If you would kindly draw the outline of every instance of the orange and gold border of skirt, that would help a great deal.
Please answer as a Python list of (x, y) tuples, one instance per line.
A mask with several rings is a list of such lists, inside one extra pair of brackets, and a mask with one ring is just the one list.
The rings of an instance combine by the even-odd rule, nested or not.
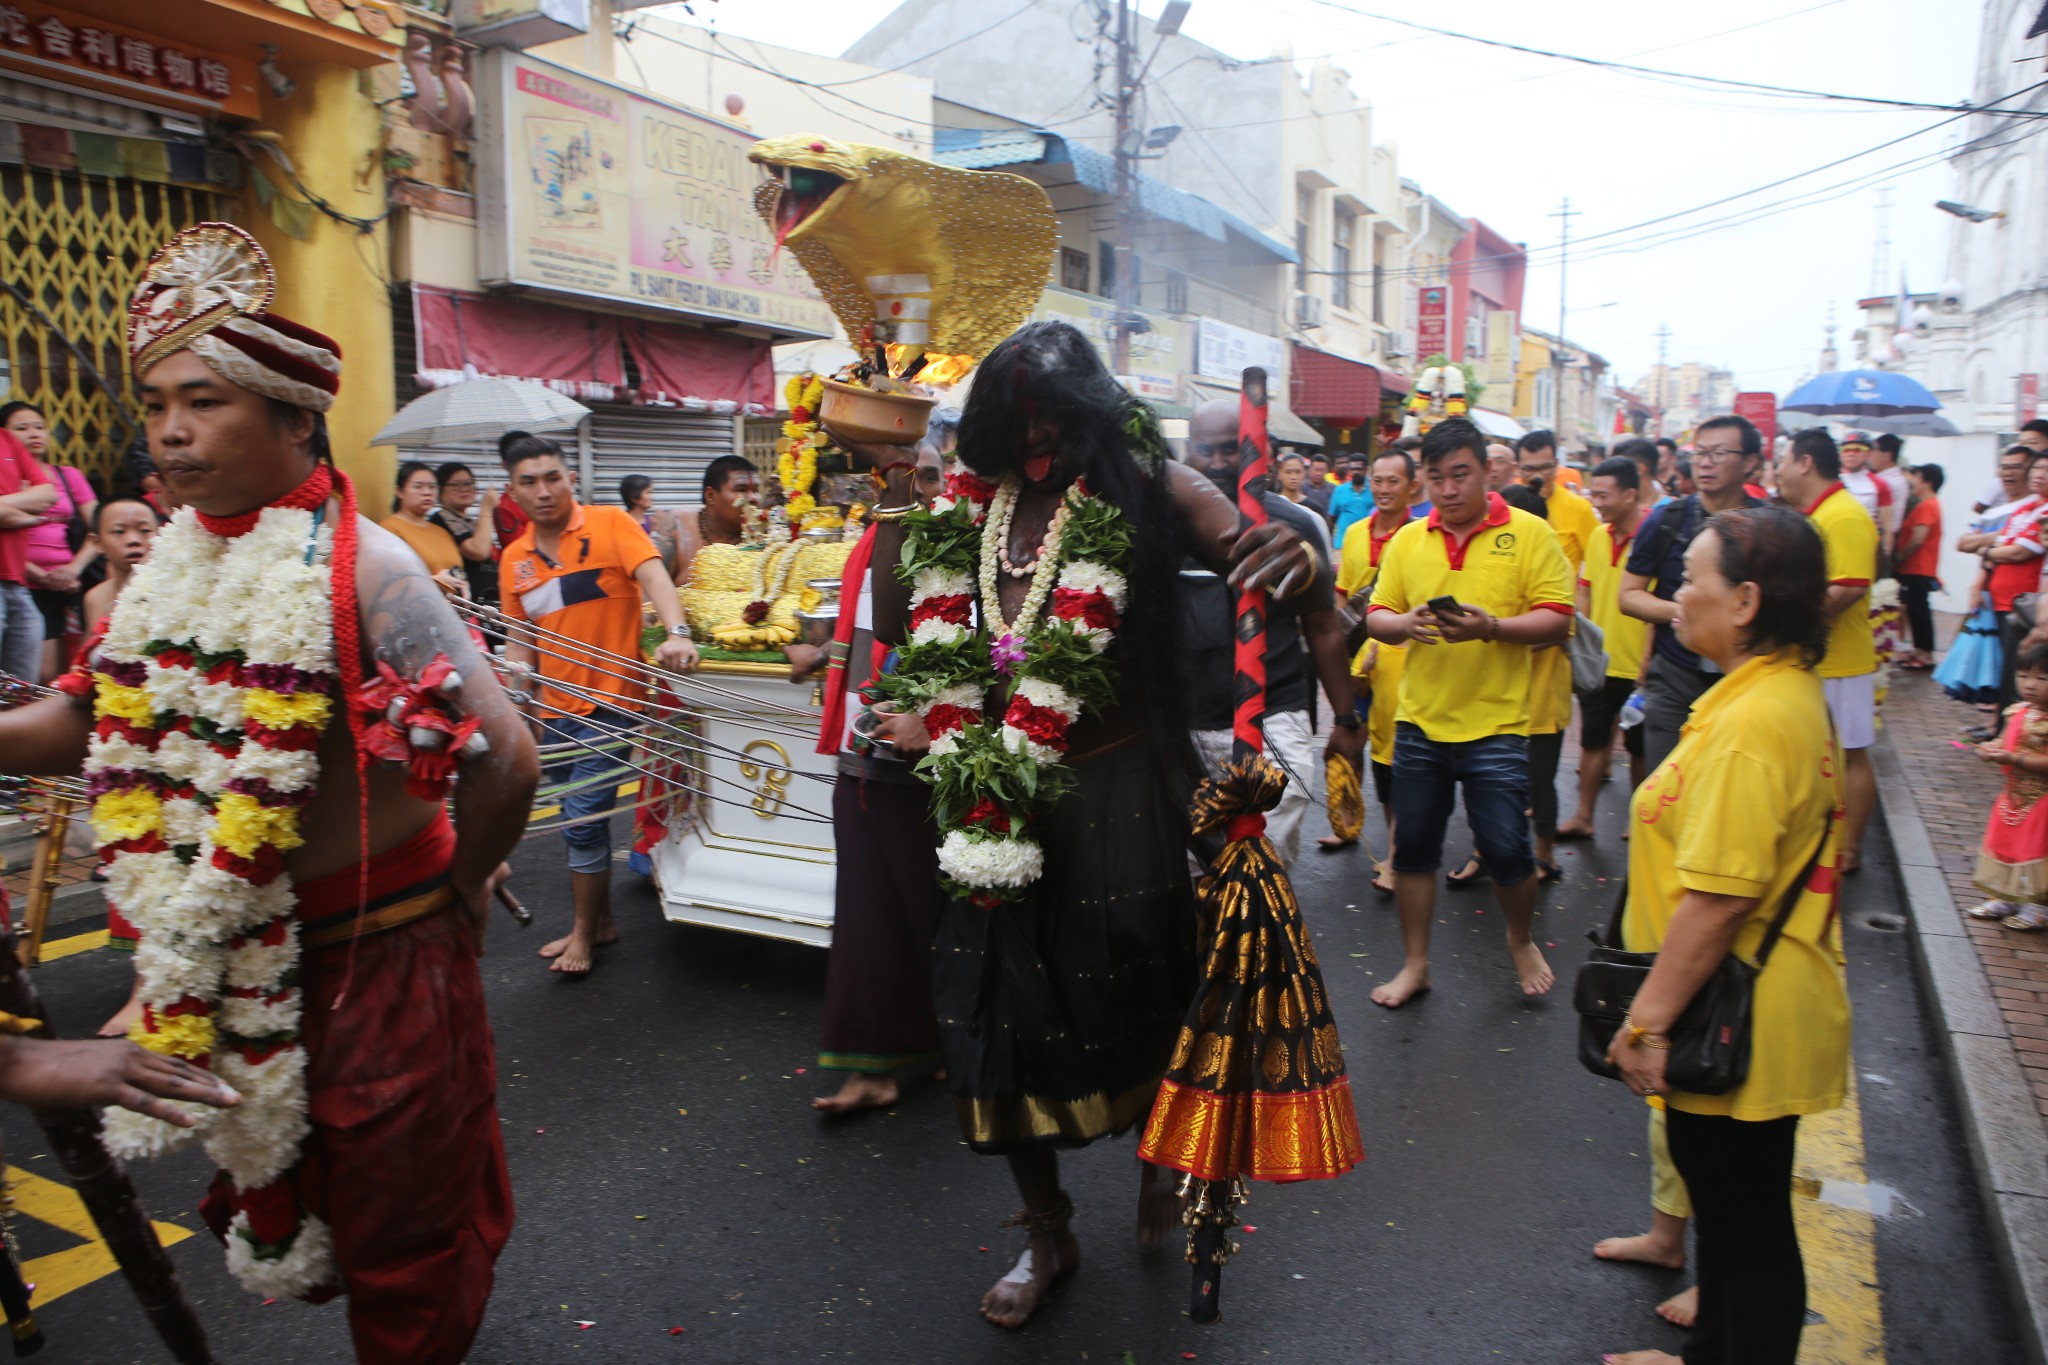
[(1238, 1177), (1275, 1182), (1335, 1178), (1365, 1159), (1347, 1076), (1317, 1090), (1295, 1093), (1222, 1094), (1163, 1081), (1139, 1150), (1141, 1159), (1212, 1181)]

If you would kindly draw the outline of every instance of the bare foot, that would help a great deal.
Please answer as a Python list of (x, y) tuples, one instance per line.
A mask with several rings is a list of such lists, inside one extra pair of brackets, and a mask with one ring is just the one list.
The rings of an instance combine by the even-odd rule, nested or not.
[(1396, 1009), (1431, 989), (1427, 968), (1404, 967), (1393, 980), (1373, 991), (1370, 996), (1374, 1003), (1389, 1009)]
[(1602, 1365), (1684, 1365), (1681, 1358), (1662, 1351), (1650, 1350), (1617, 1354), (1603, 1354)]
[(1354, 846), (1360, 841), (1356, 839), (1343, 839), (1333, 834), (1320, 837), (1316, 841), (1319, 848), (1326, 851), (1334, 851)]
[(1555, 837), (1559, 841), (1580, 840), (1589, 840), (1595, 838), (1595, 831), (1591, 822), (1575, 818), (1558, 826)]
[(1392, 896), (1396, 890), (1393, 880), (1394, 874), (1388, 862), (1375, 861), (1375, 876), (1371, 884), (1372, 888), (1383, 896)]
[(601, 929), (587, 942), (582, 944), (582, 966), (566, 967), (560, 965), (559, 959), (563, 958), (577, 942), (578, 936), (574, 931), (541, 947), (537, 953), (544, 958), (557, 959), (555, 970), (578, 972), (588, 972), (591, 964), (590, 949), (595, 946), (604, 946), (617, 942), (620, 936), (615, 927), (608, 925)]
[(981, 1302), (980, 1312), (989, 1322), (1012, 1329), (1023, 1326), (1039, 1308), (1054, 1285), (1078, 1266), (1078, 1244), (1070, 1232), (1063, 1229), (1053, 1234), (1035, 1235), (1012, 1269), (989, 1289)]
[(1142, 1163), (1141, 1186), (1138, 1202), (1137, 1242), (1140, 1247), (1151, 1248), (1161, 1245), (1181, 1221), (1183, 1204), (1172, 1177), (1159, 1168), (1148, 1163)]
[(143, 1006), (140, 997), (141, 985), (139, 978), (128, 1000), (121, 1009), (98, 1029), (97, 1036), (103, 1038), (121, 1038), (126, 1036), (129, 1030), (141, 1017)]
[(899, 1097), (899, 1088), (894, 1075), (856, 1072), (849, 1075), (838, 1092), (834, 1096), (813, 1098), (811, 1107), (816, 1111), (830, 1115), (842, 1115), (866, 1108), (882, 1108), (896, 1103)]
[(1658, 1305), (1655, 1311), (1661, 1317), (1677, 1326), (1689, 1329), (1695, 1325), (1698, 1314), (1698, 1286), (1693, 1286)]
[(1541, 951), (1532, 940), (1521, 945), (1509, 944), (1524, 995), (1534, 997), (1547, 993), (1555, 983), (1555, 977)]
[(1676, 1247), (1650, 1233), (1631, 1236), (1606, 1238), (1597, 1243), (1594, 1249), (1595, 1257), (1605, 1260), (1642, 1263), (1675, 1270), (1682, 1269), (1685, 1263), (1683, 1241)]

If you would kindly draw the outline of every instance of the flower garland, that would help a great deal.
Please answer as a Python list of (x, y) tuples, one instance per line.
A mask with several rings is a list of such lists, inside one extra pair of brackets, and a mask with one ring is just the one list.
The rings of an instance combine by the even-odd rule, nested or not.
[(185, 1105), (198, 1126), (186, 1130), (123, 1109), (108, 1112), (109, 1149), (128, 1159), (170, 1151), (196, 1136), (232, 1179), (234, 1209), (228, 1264), (248, 1290), (273, 1297), (298, 1296), (337, 1279), (331, 1237), (323, 1222), (302, 1208), (289, 1178), (308, 1128), (294, 895), (283, 856), (304, 841), (298, 824), (319, 777), (318, 744), (336, 712), (337, 657), (330, 575), (336, 531), (318, 512), (333, 481), (324, 469), (285, 504), (268, 507), (242, 533), (216, 534), (188, 507), (172, 518), (116, 606), (93, 674), (96, 723), (85, 768), (94, 830), (109, 862), (109, 893), (142, 931), (136, 961), (144, 1014), (129, 1036), (144, 1047), (209, 1068), (243, 1096), (230, 1111)]
[(818, 511), (812, 491), (818, 470), (818, 449), (826, 440), (819, 428), (819, 412), (824, 392), (824, 380), (816, 373), (806, 372), (792, 376), (784, 391), (792, 415), (783, 428), (783, 440), (778, 443), (777, 468), (779, 482), (785, 496), (785, 511), (793, 528), (800, 531)]
[[(908, 635), (895, 671), (879, 683), (891, 700), (917, 710), (933, 740), (917, 771), (931, 784), (942, 841), (937, 858), (946, 890), (988, 908), (1022, 898), (1043, 873), (1043, 850), (1029, 832), (1072, 778), (1063, 765), (1072, 728), (1081, 715), (1114, 699), (1116, 681), (1105, 658), (1127, 602), (1131, 533), (1121, 513), (1077, 481), (1068, 491), (1047, 530), (1024, 606), (1014, 621), (1002, 620), (997, 570), (1020, 489), (1014, 475), (998, 487), (962, 470), (928, 511), (908, 514), (899, 573), (912, 587)], [(992, 692), (1002, 696), (1001, 721), (992, 724), (985, 708)]]

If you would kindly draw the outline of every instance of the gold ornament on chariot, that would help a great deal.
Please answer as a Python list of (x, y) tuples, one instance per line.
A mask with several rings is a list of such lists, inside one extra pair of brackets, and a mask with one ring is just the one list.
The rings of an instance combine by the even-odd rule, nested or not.
[[(756, 784), (751, 807), (759, 818), (772, 820), (777, 817), (787, 798), (787, 788), (792, 776), (791, 760), (786, 750), (776, 741), (756, 738), (743, 748), (738, 770), (743, 783)], [(773, 765), (753, 755), (773, 755)]]

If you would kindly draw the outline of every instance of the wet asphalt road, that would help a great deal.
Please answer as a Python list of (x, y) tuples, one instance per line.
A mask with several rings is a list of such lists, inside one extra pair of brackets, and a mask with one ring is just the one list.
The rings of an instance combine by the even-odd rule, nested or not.
[[(1371, 1006), (1366, 994), (1399, 964), (1392, 904), (1373, 895), (1363, 854), (1305, 855), (1297, 877), (1347, 1048), (1369, 1160), (1343, 1181), (1254, 1189), (1243, 1253), (1226, 1274), (1224, 1324), (1196, 1329), (1183, 1315), (1188, 1273), (1177, 1252), (1143, 1253), (1132, 1242), (1136, 1167), (1130, 1138), (1066, 1157), (1084, 1264), (1026, 1331), (1009, 1334), (979, 1321), (974, 1304), (1022, 1242), (996, 1225), (1016, 1204), (1002, 1164), (967, 1152), (939, 1087), (914, 1086), (895, 1110), (821, 1124), (805, 1105), (834, 1082), (814, 1068), (824, 957), (814, 950), (664, 923), (648, 885), (620, 871), (618, 901), (624, 939), (585, 983), (551, 977), (533, 951), (567, 919), (567, 875), (551, 840), (522, 849), (515, 882), (540, 923), (522, 932), (500, 917), (485, 964), (501, 1065), (501, 1101), (520, 1214), (472, 1365), (567, 1361), (1137, 1362), (1591, 1362), (1610, 1350), (1682, 1344), (1649, 1310), (1685, 1282), (1680, 1275), (1595, 1262), (1592, 1241), (1647, 1226), (1648, 1168), (1641, 1103), (1577, 1067), (1567, 985), (1587, 928), (1605, 916), (1622, 859), (1618, 783), (1602, 796), (1602, 842), (1564, 846), (1565, 881), (1546, 892), (1540, 927), (1562, 984), (1540, 1003), (1519, 997), (1488, 892), (1446, 892), (1439, 911), (1433, 993), (1396, 1014)], [(1868, 1177), (1899, 1189), (1914, 1211), (1877, 1222), (1886, 1357), (1892, 1362), (2009, 1361), (2019, 1357), (1904, 934), (1872, 925), (1898, 913), (1877, 832), (1846, 907)], [(216, 1246), (202, 1234), (172, 1249), (223, 1362), (324, 1362), (350, 1359), (342, 1305), (260, 1304), (232, 1284)], [(120, 1278), (110, 1275), (44, 1309), (51, 1363), (164, 1360)], [(62, 1033), (81, 1036), (112, 1011), (125, 989), (126, 961), (95, 951), (53, 963), (36, 976)], [(194, 1229), (206, 1163), (194, 1152), (141, 1168), (137, 1178), (156, 1216)], [(37, 1131), (18, 1110), (0, 1115), (10, 1161), (51, 1174)], [(57, 1230), (21, 1220), (28, 1257), (76, 1244)]]

